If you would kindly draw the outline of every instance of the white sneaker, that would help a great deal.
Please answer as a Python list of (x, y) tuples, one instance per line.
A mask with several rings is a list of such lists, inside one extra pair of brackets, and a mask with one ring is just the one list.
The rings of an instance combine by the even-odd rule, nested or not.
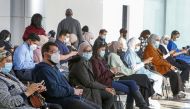
[(160, 109), (160, 103), (156, 100), (149, 99), (149, 104), (150, 104), (149, 108), (154, 109)]

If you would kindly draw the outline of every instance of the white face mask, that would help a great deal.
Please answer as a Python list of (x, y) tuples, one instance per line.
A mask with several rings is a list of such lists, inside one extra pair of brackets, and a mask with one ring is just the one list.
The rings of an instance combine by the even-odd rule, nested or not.
[(140, 46), (137, 46), (135, 49), (136, 53), (137, 52), (140, 50)]
[(168, 45), (169, 41), (164, 40), (164, 44), (167, 45)]
[(11, 40), (10, 39), (10, 37), (8, 37), (4, 40), (7, 41)]
[(30, 44), (30, 50), (34, 51), (35, 50), (37, 49), (37, 45), (36, 44), (32, 44), (31, 46)]
[(155, 48), (159, 48), (160, 43), (161, 42), (157, 41), (155, 43)]
[(63, 42), (68, 43), (70, 41), (69, 38), (65, 38), (65, 41)]
[(51, 56), (51, 61), (57, 64), (60, 62), (60, 53), (58, 51), (57, 53), (53, 53)]

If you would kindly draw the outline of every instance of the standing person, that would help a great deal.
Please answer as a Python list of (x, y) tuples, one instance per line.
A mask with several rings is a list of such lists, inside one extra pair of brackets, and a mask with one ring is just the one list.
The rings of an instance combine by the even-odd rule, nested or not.
[(180, 50), (175, 43), (176, 40), (178, 40), (176, 39), (180, 37), (180, 33), (176, 30), (172, 31), (171, 35), (171, 39), (170, 39), (168, 44), (167, 47), (169, 51), (175, 50), (176, 54), (175, 52), (175, 56), (176, 60), (182, 61), (188, 63), (186, 64), (190, 64), (190, 56), (186, 55), (188, 52), (188, 50), (186, 49)]
[(143, 30), (141, 33), (139, 38), (140, 42), (140, 48), (138, 52), (137, 53), (142, 60), (143, 57), (144, 50), (145, 48), (148, 44), (147, 40), (151, 33), (149, 30)]
[(72, 19), (73, 13), (71, 9), (67, 9), (65, 14), (66, 16), (66, 18), (61, 21), (58, 25), (57, 30), (57, 38), (62, 30), (67, 30), (71, 33), (73, 33), (77, 35), (78, 41), (78, 42), (75, 46), (77, 49), (78, 47), (78, 46), (83, 40), (84, 42), (84, 39), (82, 35), (81, 25), (80, 25), (79, 21), (73, 18)]
[(121, 28), (123, 29), (120, 29), (120, 36), (118, 40), (118, 42), (122, 44), (122, 51), (125, 52), (126, 52), (127, 48), (127, 30), (125, 28)]
[(175, 99), (179, 99), (181, 95), (180, 91), (183, 91), (184, 90), (180, 76), (175, 72), (174, 72), (176, 69), (176, 67), (172, 65), (166, 60), (163, 58), (163, 54), (158, 50), (160, 42), (160, 37), (158, 35), (152, 34), (151, 35), (148, 39), (148, 44), (146, 48), (145, 49), (144, 54), (144, 58), (146, 59), (150, 57), (153, 57), (152, 61), (153, 67), (154, 65), (155, 70), (164, 76), (169, 77), (171, 86), (171, 89), (173, 94), (173, 98)]
[(37, 13), (33, 15), (31, 19), (31, 24), (27, 27), (26, 28), (24, 33), (22, 37), (24, 42), (25, 41), (28, 39), (29, 34), (34, 33), (38, 35), (46, 35), (46, 33), (42, 26), (42, 15), (38, 13)]
[(50, 103), (55, 103), (61, 105), (63, 109), (101, 109), (100, 107), (89, 101), (81, 97), (81, 96), (83, 93), (83, 89), (75, 88), (70, 86), (70, 85), (64, 76), (57, 67), (56, 64), (58, 64), (60, 61), (60, 57), (59, 50), (57, 44), (56, 44), (52, 42), (47, 42), (47, 43), (43, 45), (42, 50), (43, 62), (39, 63), (35, 68), (33, 71), (33, 80), (36, 82), (44, 80), (44, 81), (46, 85), (47, 91), (41, 94), (46, 98), (46, 101)]
[(32, 81), (32, 71), (35, 66), (35, 63), (33, 57), (33, 52), (36, 48), (37, 50), (37, 46), (40, 40), (40, 37), (37, 35), (33, 33), (30, 33), (25, 42), (18, 47), (16, 49), (13, 56), (13, 64), (15, 72), (15, 73), (17, 77), (18, 78), (23, 81)]

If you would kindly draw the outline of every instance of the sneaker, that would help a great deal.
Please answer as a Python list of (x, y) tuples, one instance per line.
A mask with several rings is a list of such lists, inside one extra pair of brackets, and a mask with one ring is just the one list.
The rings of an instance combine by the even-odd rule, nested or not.
[(151, 97), (151, 99), (156, 100), (160, 100), (162, 97), (162, 95), (161, 95), (157, 93), (155, 94)]

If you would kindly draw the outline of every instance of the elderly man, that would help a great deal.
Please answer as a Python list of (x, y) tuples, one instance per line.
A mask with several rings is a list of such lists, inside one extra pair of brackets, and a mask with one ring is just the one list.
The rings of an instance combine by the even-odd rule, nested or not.
[(182, 86), (182, 82), (180, 77), (178, 76), (180, 75), (173, 71), (177, 70), (176, 69), (176, 67), (167, 62), (168, 61), (164, 59), (161, 52), (158, 50), (160, 42), (160, 37), (158, 35), (152, 34), (151, 35), (148, 39), (148, 44), (144, 51), (144, 59), (151, 57), (153, 57), (152, 62), (153, 65), (156, 71), (163, 75), (167, 77), (169, 77), (172, 91), (174, 99), (180, 99), (178, 98), (182, 96), (181, 95), (180, 91), (183, 91), (184, 90)]

